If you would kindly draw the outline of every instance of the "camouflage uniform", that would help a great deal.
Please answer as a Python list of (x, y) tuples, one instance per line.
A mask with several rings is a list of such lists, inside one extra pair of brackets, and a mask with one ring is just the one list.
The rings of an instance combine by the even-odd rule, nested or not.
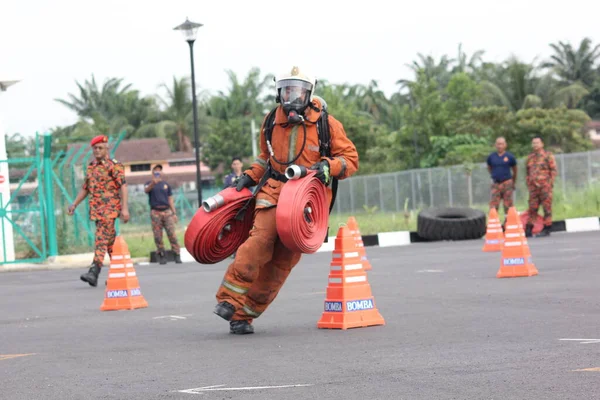
[(508, 212), (509, 208), (513, 206), (513, 198), (514, 182), (511, 178), (507, 180), (499, 183), (493, 183), (491, 191), (491, 198), (489, 206), (498, 210), (501, 200), (503, 201), (505, 216)]
[(557, 168), (553, 154), (544, 150), (530, 153), (527, 159), (526, 169), (527, 169), (526, 181), (529, 192), (529, 200), (528, 221), (534, 221), (537, 217), (540, 204), (543, 208), (544, 212), (544, 225), (549, 228), (552, 224), (552, 192), (554, 183), (557, 173)]
[(120, 189), (126, 183), (123, 164), (114, 159), (107, 158), (100, 161), (94, 160), (88, 166), (85, 180), (83, 185), (83, 189), (89, 191), (90, 220), (95, 221), (96, 225), (95, 250), (93, 263), (100, 268), (103, 264), (106, 251), (112, 258), (112, 252), (116, 234), (115, 225), (115, 221), (120, 215), (122, 207)]
[(172, 249), (175, 254), (180, 254), (180, 247), (177, 240), (176, 230), (174, 217), (174, 213), (169, 209), (163, 211), (154, 209), (151, 212), (151, 222), (154, 239), (158, 252), (164, 255), (165, 251), (163, 237), (163, 228), (166, 230), (169, 241), (171, 243)]

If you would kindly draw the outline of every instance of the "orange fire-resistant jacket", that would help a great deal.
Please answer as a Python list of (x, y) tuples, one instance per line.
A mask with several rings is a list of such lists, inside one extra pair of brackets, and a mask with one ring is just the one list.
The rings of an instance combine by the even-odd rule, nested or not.
[[(322, 159), (329, 161), (331, 178), (342, 180), (351, 176), (358, 170), (359, 158), (355, 145), (347, 136), (342, 124), (332, 116), (328, 115), (331, 143), (331, 157), (321, 157), (319, 151), (319, 142), (316, 122), (320, 117), (321, 111), (317, 112), (310, 108), (306, 108), (305, 119), (307, 136), (304, 150), (294, 164), (309, 168)], [(301, 124), (285, 127), (281, 126), (287, 123), (287, 118), (281, 106), (276, 111), (271, 143), (275, 157), (279, 162), (288, 162), (294, 158), (302, 146), (304, 137), (304, 130)], [(283, 182), (270, 178), (256, 196), (256, 208), (276, 206)], [(263, 121), (260, 138), (261, 153), (246, 172), (257, 184), (265, 173), (270, 154), (265, 138)], [(278, 164), (272, 157), (270, 161), (273, 170), (283, 174), (288, 166)], [(330, 204), (332, 197), (331, 186), (327, 186), (328, 204)], [(313, 104), (320, 110), (321, 104), (318, 98), (313, 98)]]

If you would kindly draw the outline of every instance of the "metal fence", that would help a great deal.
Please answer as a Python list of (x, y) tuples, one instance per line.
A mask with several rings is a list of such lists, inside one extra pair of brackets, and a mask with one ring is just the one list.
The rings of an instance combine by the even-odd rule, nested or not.
[[(413, 211), (431, 207), (474, 206), (487, 206), (490, 198), (491, 180), (485, 163), (475, 164), (470, 172), (463, 166), (455, 166), (444, 168), (418, 169), (373, 175), (357, 176), (339, 182), (338, 192), (335, 206), (332, 214), (350, 214)], [(570, 195), (596, 185), (600, 185), (600, 151), (555, 155), (558, 171), (557, 179), (555, 183), (555, 193), (568, 203)], [(178, 202), (187, 205), (183, 208), (178, 207), (184, 219), (192, 216), (197, 207), (196, 192), (180, 190), (177, 194)], [(518, 203), (526, 202), (528, 195), (525, 183), (525, 159), (518, 159), (518, 174), (514, 200)], [(138, 201), (147, 202), (147, 198), (141, 198), (132, 202)], [(213, 194), (203, 191), (204, 198)], [(216, 187), (213, 192), (220, 191)]]
[[(485, 163), (475, 165), (470, 173), (464, 166), (458, 166), (404, 171), (375, 175), (353, 177), (346, 180), (340, 181), (335, 208), (335, 212), (342, 214), (351, 214), (363, 212), (401, 212), (405, 210), (417, 210), (430, 207), (465, 206), (488, 205), (490, 197), (491, 179)], [(558, 170), (555, 191), (561, 195), (564, 201), (568, 202), (570, 194), (586, 189), (591, 185), (600, 185), (600, 151), (579, 153), (561, 154), (555, 156)], [(525, 183), (525, 159), (518, 159), (517, 183), (515, 193), (515, 202), (527, 202), (528, 193)]]

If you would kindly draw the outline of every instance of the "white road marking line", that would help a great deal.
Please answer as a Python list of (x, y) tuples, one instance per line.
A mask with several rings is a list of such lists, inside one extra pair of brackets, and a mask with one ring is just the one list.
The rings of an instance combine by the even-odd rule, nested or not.
[(198, 394), (202, 392), (215, 391), (233, 391), (254, 390), (273, 389), (286, 388), (303, 387), (314, 386), (311, 384), (297, 384), (293, 385), (266, 386), (246, 387), (236, 387), (232, 388), (222, 387), (226, 385), (215, 385), (198, 388), (182, 390), (178, 390), (178, 392), (183, 393), (194, 394)]
[(186, 317), (193, 315), (191, 314), (185, 314), (185, 315), (178, 316), (180, 315), (169, 315), (153, 317), (153, 319), (162, 319), (169, 318), (172, 320), (184, 320), (188, 318)]
[(561, 341), (577, 341), (581, 343), (579, 344), (591, 344), (600, 343), (600, 339), (591, 339), (571, 338), (564, 338), (562, 339), (558, 339)]

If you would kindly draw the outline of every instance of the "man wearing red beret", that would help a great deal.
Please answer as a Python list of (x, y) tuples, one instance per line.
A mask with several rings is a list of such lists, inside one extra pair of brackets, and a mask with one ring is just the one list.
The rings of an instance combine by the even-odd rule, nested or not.
[(90, 219), (96, 223), (95, 253), (92, 265), (87, 273), (81, 275), (80, 279), (92, 286), (97, 286), (97, 280), (104, 262), (106, 251), (112, 259), (112, 252), (116, 234), (115, 221), (120, 215), (125, 224), (129, 219), (128, 203), (127, 202), (128, 196), (123, 164), (108, 157), (108, 138), (102, 134), (92, 139), (91, 144), (95, 158), (88, 166), (83, 186), (73, 203), (68, 207), (68, 214), (73, 215), (76, 207), (90, 194), (89, 204), (90, 212)]

